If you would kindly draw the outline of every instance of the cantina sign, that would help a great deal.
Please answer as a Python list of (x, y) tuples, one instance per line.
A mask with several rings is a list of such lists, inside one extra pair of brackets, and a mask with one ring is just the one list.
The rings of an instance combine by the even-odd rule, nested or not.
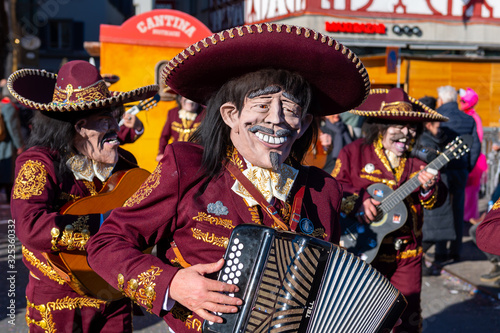
[(140, 45), (151, 45), (175, 47), (186, 47), (212, 34), (210, 30), (201, 22), (194, 17), (180, 11), (165, 9), (158, 9), (131, 17), (120, 26), (100, 25), (100, 41), (105, 42), (120, 43)]
[(362, 23), (344, 22), (325, 22), (325, 29), (327, 32), (340, 33), (369, 34), (386, 34), (386, 26), (383, 24)]

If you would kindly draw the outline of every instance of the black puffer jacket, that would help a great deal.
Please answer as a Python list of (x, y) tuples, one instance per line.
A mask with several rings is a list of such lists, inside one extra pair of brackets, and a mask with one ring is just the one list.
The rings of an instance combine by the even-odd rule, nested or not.
[[(455, 240), (456, 236), (453, 219), (453, 212), (449, 195), (448, 195), (445, 202), (442, 205), (431, 210), (424, 209), (424, 216), (422, 232), (423, 234), (423, 241), (426, 242), (433, 243), (439, 241)], [(437, 137), (433, 136), (430, 132), (424, 130), (424, 133), (419, 137), (414, 149), (413, 154), (428, 163), (429, 163), (437, 156), (432, 152), (439, 151), (444, 151), (446, 142), (441, 131)], [(443, 183), (448, 186), (446, 174), (444, 170), (447, 166), (440, 170)], [(423, 151), (428, 151), (425, 155)], [(448, 190), (446, 189), (438, 189), (441, 190)]]

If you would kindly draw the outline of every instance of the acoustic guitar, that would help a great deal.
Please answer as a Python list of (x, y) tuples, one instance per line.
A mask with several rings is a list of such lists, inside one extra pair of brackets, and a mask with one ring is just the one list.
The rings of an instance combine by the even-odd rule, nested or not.
[[(348, 251), (353, 253), (368, 263), (371, 263), (377, 254), (383, 239), (386, 235), (401, 228), (405, 224), (407, 217), (407, 209), (403, 201), (408, 196), (421, 185), (416, 174), (395, 191), (383, 183), (376, 183), (369, 186), (367, 190), (371, 197), (381, 203), (377, 207), (378, 213), (374, 221), (369, 224), (341, 214), (340, 220), (341, 230), (340, 245)], [(447, 150), (439, 155), (424, 168), (439, 170), (454, 158), (459, 158), (469, 151), (469, 148), (472, 142), (472, 136), (467, 135), (457, 138), (447, 145)]]
[[(115, 289), (90, 268), (87, 262), (87, 253), (78, 249), (70, 250), (65, 249), (57, 253), (44, 253), (45, 257), (52, 266), (58, 273), (78, 294), (108, 301), (113, 301), (125, 297), (122, 293)], [(128, 198), (130, 198), (150, 175), (149, 171), (139, 168), (134, 168), (127, 171), (120, 171), (113, 174), (104, 185), (102, 190), (97, 195), (82, 198), (67, 204), (60, 210), (60, 214), (71, 215), (103, 214), (115, 208), (122, 206)]]

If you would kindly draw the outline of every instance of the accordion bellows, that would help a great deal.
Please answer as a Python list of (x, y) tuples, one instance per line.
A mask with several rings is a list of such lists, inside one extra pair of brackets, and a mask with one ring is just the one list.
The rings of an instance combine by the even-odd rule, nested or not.
[(298, 332), (325, 333), (336, 332), (379, 332), (391, 330), (407, 304), (402, 294), (383, 276), (379, 272), (356, 256), (333, 244), (311, 237), (252, 224), (236, 226), (231, 236), (225, 256), (226, 263), (219, 275), (218, 280), (237, 285), (241, 290), (233, 296), (243, 298), (243, 304), (237, 314), (217, 314), (224, 319), (224, 323), (220, 324), (204, 321), (203, 332), (253, 332)]

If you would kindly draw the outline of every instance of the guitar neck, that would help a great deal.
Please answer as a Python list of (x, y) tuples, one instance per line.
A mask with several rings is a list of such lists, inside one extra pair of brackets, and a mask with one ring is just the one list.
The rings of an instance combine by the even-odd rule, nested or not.
[[(383, 200), (379, 206), (379, 208), (382, 212), (386, 213), (393, 209), (398, 203), (402, 201), (416, 189), (421, 186), (418, 177), (419, 172), (395, 191), (388, 196)], [(446, 154), (441, 154), (425, 167), (425, 169), (430, 168), (437, 170), (439, 170), (449, 162), (450, 160)]]

